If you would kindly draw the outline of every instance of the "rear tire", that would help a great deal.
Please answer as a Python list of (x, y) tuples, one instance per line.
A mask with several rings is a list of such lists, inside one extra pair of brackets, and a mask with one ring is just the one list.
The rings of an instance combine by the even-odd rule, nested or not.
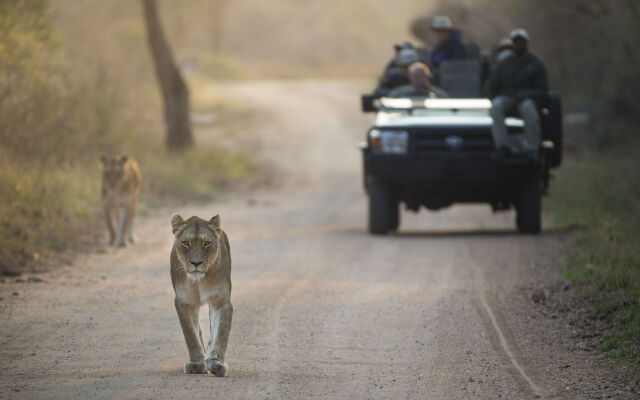
[(368, 194), (369, 200), (369, 232), (373, 234), (387, 234), (391, 227), (391, 205), (390, 192), (387, 184), (380, 179), (374, 176), (371, 176), (369, 182)]
[(549, 115), (543, 115), (541, 122), (543, 139), (552, 141), (554, 144), (554, 148), (549, 152), (548, 159), (548, 165), (553, 168), (559, 167), (562, 163), (563, 149), (563, 121), (561, 100), (558, 94), (553, 93), (549, 93), (546, 106), (549, 112)]
[(541, 180), (538, 174), (523, 186), (521, 191), (517, 209), (516, 225), (520, 233), (533, 234), (537, 234), (541, 232), (541, 205), (542, 187)]

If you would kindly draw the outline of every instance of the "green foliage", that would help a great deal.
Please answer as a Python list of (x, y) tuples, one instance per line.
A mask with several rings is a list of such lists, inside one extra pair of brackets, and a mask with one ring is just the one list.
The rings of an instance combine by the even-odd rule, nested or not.
[(636, 239), (640, 236), (640, 193), (637, 173), (640, 169), (640, 161), (624, 156), (625, 150), (613, 154), (591, 155), (584, 159), (567, 163), (559, 173), (553, 185), (552, 195), (547, 202), (548, 209), (553, 213), (557, 224), (566, 225), (577, 224), (585, 228), (579, 233), (569, 259), (568, 277), (576, 282), (582, 296), (597, 300), (599, 311), (602, 315), (611, 315), (615, 326), (606, 333), (602, 349), (613, 355), (628, 357), (640, 362), (640, 248)]

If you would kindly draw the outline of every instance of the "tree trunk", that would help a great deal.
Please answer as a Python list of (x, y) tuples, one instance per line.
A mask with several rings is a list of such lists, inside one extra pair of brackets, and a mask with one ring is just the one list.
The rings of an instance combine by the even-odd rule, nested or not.
[(161, 25), (157, 7), (156, 0), (143, 0), (143, 4), (146, 24), (148, 41), (153, 58), (156, 75), (163, 96), (165, 117), (167, 128), (167, 144), (171, 150), (184, 148), (192, 145), (193, 141), (191, 131), (189, 96), (189, 90), (175, 62)]

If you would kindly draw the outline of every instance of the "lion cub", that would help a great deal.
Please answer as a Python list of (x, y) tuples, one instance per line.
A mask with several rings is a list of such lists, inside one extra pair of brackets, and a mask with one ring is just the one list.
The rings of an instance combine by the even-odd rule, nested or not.
[(109, 244), (124, 247), (127, 239), (130, 243), (134, 242), (132, 230), (136, 204), (138, 200), (142, 178), (137, 162), (124, 154), (123, 156), (102, 156), (101, 160), (103, 167), (102, 196), (106, 220), (109, 233)]
[[(185, 374), (206, 374), (208, 370), (216, 376), (222, 377), (226, 375), (227, 366), (224, 362), (229, 334), (231, 328), (233, 309), (230, 301), (231, 285), (231, 263), (230, 248), (227, 236), (220, 226), (221, 222), (218, 214), (208, 221), (194, 216), (185, 221), (180, 215), (174, 215), (171, 220), (172, 229), (175, 239), (170, 258), (171, 267), (170, 271), (172, 283), (175, 293), (175, 305), (186, 343), (190, 360), (184, 367)], [(209, 304), (209, 316), (211, 335), (206, 350), (206, 354), (198, 317), (200, 305)]]

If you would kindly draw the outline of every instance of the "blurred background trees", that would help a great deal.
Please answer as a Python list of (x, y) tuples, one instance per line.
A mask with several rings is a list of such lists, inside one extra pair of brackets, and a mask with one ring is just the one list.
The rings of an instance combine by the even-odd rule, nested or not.
[[(428, 12), (413, 20), (411, 30), (417, 37), (430, 42), (430, 17), (439, 13), (450, 15), (457, 26), (462, 29), (466, 39), (480, 44), (486, 50), (497, 40), (508, 35), (511, 29), (518, 27), (526, 28), (531, 36), (531, 50), (541, 57), (549, 70), (552, 89), (561, 92), (569, 111), (586, 111), (600, 124), (608, 125), (618, 118), (638, 124), (640, 116), (635, 110), (640, 109), (640, 92), (635, 89), (635, 82), (640, 81), (640, 55), (635, 48), (640, 34), (640, 2), (633, 0), (473, 0), (451, 0), (441, 1)], [(610, 129), (594, 129), (592, 138), (595, 145), (605, 145), (614, 139), (623, 140), (624, 132), (614, 132)]]
[(143, 0), (142, 3), (144, 8), (145, 22), (147, 33), (147, 38), (153, 59), (157, 80), (162, 94), (167, 135), (167, 143), (170, 149), (176, 150), (191, 146), (193, 142), (191, 130), (189, 90), (174, 59), (173, 54), (165, 35), (160, 19), (156, 0)]

